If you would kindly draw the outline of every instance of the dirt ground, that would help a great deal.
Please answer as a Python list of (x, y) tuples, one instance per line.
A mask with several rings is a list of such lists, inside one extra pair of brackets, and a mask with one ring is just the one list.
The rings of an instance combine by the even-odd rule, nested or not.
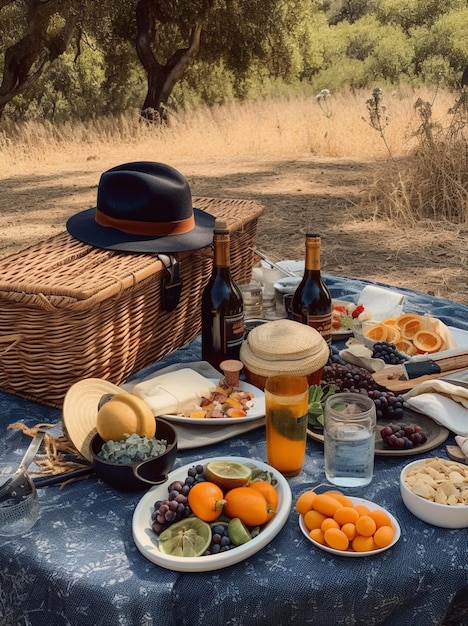
[[(196, 162), (182, 161), (173, 164), (188, 178), (194, 196), (227, 197), (257, 200), (265, 205), (265, 213), (259, 220), (257, 248), (274, 260), (302, 258), (304, 251), (304, 232), (309, 229), (321, 233), (323, 242), (322, 265), (326, 273), (370, 279), (397, 286), (403, 286), (468, 304), (468, 288), (465, 276), (468, 254), (468, 226), (422, 223), (413, 228), (376, 219), (372, 208), (364, 202), (372, 175), (372, 165), (365, 162), (310, 157), (301, 159), (281, 160), (259, 158)], [(19, 165), (15, 173), (3, 177), (1, 184), (0, 217), (0, 257), (5, 257), (39, 241), (63, 231), (68, 217), (78, 211), (94, 206), (100, 173), (114, 165), (133, 159), (133, 154), (114, 154), (98, 157), (94, 155), (80, 161), (57, 159), (53, 162)]]

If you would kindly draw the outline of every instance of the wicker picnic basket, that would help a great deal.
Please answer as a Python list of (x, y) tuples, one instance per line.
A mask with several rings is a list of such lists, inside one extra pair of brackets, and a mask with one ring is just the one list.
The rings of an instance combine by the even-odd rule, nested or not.
[[(62, 407), (64, 396), (71, 385), (81, 379), (91, 377), (105, 379), (118, 385), (134, 372), (182, 347), (200, 332), (201, 324), (200, 302), (201, 293), (211, 273), (212, 252), (210, 247), (195, 251), (178, 253), (182, 290), (178, 307), (170, 313), (161, 309), (162, 283), (166, 268), (156, 255), (123, 253), (99, 249), (77, 241), (65, 232), (16, 254), (0, 260), (0, 390), (56, 407)], [(254, 260), (254, 246), (258, 219), (264, 209), (258, 202), (230, 199), (193, 198), (194, 205), (217, 217), (225, 217), (231, 232), (231, 256), (233, 276), (240, 283), (249, 282)]]

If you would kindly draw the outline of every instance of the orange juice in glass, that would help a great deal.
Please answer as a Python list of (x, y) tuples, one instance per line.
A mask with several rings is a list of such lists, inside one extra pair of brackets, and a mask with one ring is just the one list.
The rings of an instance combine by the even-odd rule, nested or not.
[(268, 378), (265, 385), (266, 422), (266, 440), (267, 462), (286, 477), (293, 477), (298, 475), (301, 471), (305, 455), (308, 406), (308, 384), (307, 377), (301, 376), (277, 375)]

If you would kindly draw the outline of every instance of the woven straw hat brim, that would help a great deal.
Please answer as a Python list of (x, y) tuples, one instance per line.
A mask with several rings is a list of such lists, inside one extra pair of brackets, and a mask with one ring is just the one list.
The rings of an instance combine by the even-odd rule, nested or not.
[(301, 376), (307, 376), (321, 369), (326, 363), (329, 357), (329, 349), (325, 341), (320, 351), (300, 359), (292, 359), (278, 356), (275, 360), (261, 358), (253, 352), (247, 340), (243, 342), (240, 351), (240, 359), (247, 369), (260, 376), (264, 376), (268, 377), (274, 375), (285, 374)]
[(103, 395), (110, 394), (124, 393), (121, 388), (107, 381), (96, 378), (88, 378), (80, 381), (71, 386), (65, 395), (63, 406), (63, 423), (66, 433), (77, 449), (88, 461), (92, 460), (90, 449), (90, 442), (97, 431), (96, 426), (99, 403)]
[(256, 356), (268, 360), (298, 360), (312, 358), (316, 354), (319, 362), (322, 354), (329, 350), (321, 335), (314, 329), (302, 323), (286, 319), (282, 319), (258, 326), (249, 333), (247, 340), (252, 351)]

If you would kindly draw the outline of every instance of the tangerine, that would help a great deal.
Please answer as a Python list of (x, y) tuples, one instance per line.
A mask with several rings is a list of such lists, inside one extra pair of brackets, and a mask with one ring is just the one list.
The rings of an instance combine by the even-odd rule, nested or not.
[(223, 496), (223, 492), (219, 486), (208, 481), (204, 481), (193, 485), (188, 495), (188, 503), (195, 516), (206, 522), (210, 522), (216, 520), (221, 514), (226, 501)]
[(321, 527), (322, 522), (328, 517), (314, 510), (310, 510), (304, 515), (303, 519), (306, 526), (309, 531), (316, 529)]
[(322, 545), (326, 544), (325, 543), (324, 535), (323, 531), (319, 528), (315, 528), (310, 531), (309, 535), (313, 540)]
[(254, 481), (249, 485), (251, 488), (256, 490), (263, 495), (267, 503), (269, 510), (269, 519), (271, 519), (277, 511), (279, 498), (278, 497), (278, 493), (276, 489), (272, 484), (265, 481)]
[(265, 497), (259, 491), (249, 486), (247, 487), (238, 487), (227, 492), (225, 496), (225, 502), (223, 510), (226, 515), (231, 518), (238, 517), (242, 522), (248, 526), (253, 526), (262, 525), (270, 519), (271, 510)]
[(413, 343), (416, 348), (419, 352), (426, 353), (433, 353), (439, 351), (442, 347), (442, 338), (436, 333), (432, 331), (428, 330), (421, 330), (416, 333), (413, 338)]
[(325, 494), (317, 494), (313, 502), (313, 509), (327, 516), (333, 517), (336, 510), (343, 506), (338, 500), (329, 495)]
[(376, 529), (376, 523), (373, 518), (369, 515), (362, 515), (355, 521), (356, 532), (360, 535), (367, 537), (372, 537)]
[(316, 492), (312, 490), (307, 490), (309, 491), (304, 492), (297, 498), (296, 503), (296, 509), (300, 515), (304, 515), (312, 509), (313, 500), (314, 500), (316, 496)]
[(364, 336), (369, 339), (373, 340), (377, 342), (382, 342), (386, 341), (388, 333), (388, 329), (393, 327), (384, 325), (383, 323), (379, 322), (374, 325), (366, 332)]
[(376, 547), (372, 536), (369, 537), (361, 535), (357, 535), (352, 541), (351, 545), (355, 552), (364, 552), (373, 551)]
[(359, 517), (358, 511), (353, 507), (343, 506), (335, 512), (334, 516), (334, 520), (341, 526), (347, 523), (355, 524)]
[(349, 545), (349, 540), (345, 533), (343, 533), (340, 529), (334, 528), (330, 528), (324, 532), (324, 540), (328, 546), (334, 549), (343, 551), (347, 549)]
[(376, 523), (377, 529), (382, 526), (388, 526), (392, 527), (392, 523), (390, 518), (386, 511), (380, 509), (376, 509), (370, 512), (370, 516), (373, 518)]
[(387, 547), (392, 541), (394, 537), (394, 529), (390, 526), (380, 526), (376, 531), (373, 538), (375, 545), (379, 548)]
[(351, 500), (345, 495), (339, 491), (335, 490), (329, 490), (323, 493), (326, 495), (328, 495), (332, 497), (342, 504), (344, 506), (349, 507), (353, 507), (353, 504)]

